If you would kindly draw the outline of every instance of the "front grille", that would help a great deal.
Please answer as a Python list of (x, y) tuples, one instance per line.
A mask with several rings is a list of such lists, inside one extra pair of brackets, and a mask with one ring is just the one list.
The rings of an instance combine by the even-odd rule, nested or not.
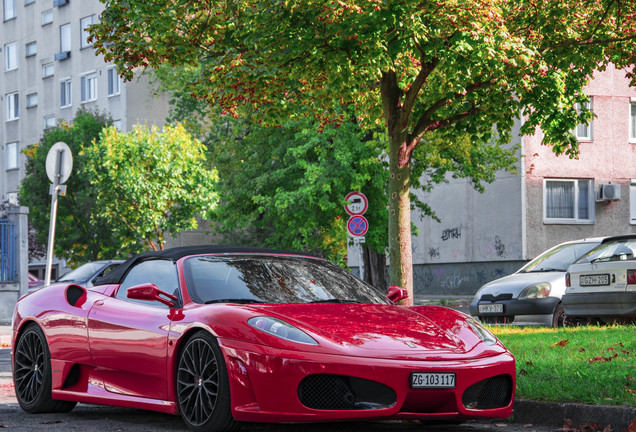
[(396, 403), (397, 397), (395, 392), (389, 387), (376, 382), (360, 378), (337, 375), (321, 374), (307, 376), (302, 380), (298, 388), (298, 396), (301, 403), (308, 408), (323, 410), (346, 410), (379, 409), (391, 407)]
[(462, 397), (462, 402), (465, 407), (471, 409), (492, 409), (505, 407), (510, 404), (512, 396), (512, 378), (508, 375), (499, 375), (479, 382), (473, 385), (466, 390)]

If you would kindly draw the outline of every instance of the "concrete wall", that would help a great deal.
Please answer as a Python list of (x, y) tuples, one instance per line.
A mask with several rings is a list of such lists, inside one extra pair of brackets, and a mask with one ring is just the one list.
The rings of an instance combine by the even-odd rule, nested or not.
[[(524, 203), (524, 174), (499, 172), (494, 183), (485, 185), (485, 192), (478, 193), (467, 179), (448, 179), (448, 183), (438, 185), (429, 193), (415, 191), (422, 201), (429, 204), (442, 222), (436, 221), (417, 212), (412, 212), (412, 220), (419, 232), (412, 240), (414, 271), (414, 295), (472, 295), (486, 282), (514, 272), (528, 259), (525, 248)], [(516, 163), (517, 172), (522, 172), (522, 160)], [(521, 145), (520, 139), (516, 138), (512, 145)], [(518, 121), (515, 126), (515, 137), (520, 126)]]

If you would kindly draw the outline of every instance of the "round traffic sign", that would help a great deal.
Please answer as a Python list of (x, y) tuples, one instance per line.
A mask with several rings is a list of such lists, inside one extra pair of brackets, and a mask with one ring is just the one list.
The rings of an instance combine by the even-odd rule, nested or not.
[(348, 233), (352, 236), (357, 237), (361, 237), (365, 235), (368, 230), (369, 226), (368, 220), (363, 216), (359, 215), (355, 215), (350, 217), (347, 223), (347, 227)]
[(71, 174), (73, 163), (72, 154), (68, 145), (63, 142), (56, 142), (51, 148), (47, 154), (46, 163), (46, 172), (49, 179), (52, 183), (60, 185), (66, 182)]
[(344, 199), (349, 203), (345, 205), (345, 209), (347, 213), (353, 216), (356, 215), (362, 215), (367, 211), (368, 207), (368, 199), (363, 193), (359, 192), (350, 192)]

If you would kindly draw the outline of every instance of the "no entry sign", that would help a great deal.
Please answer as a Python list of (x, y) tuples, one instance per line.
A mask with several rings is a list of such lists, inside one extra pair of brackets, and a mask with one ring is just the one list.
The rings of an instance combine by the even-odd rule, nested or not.
[(368, 230), (369, 224), (366, 218), (360, 215), (350, 217), (347, 223), (347, 229), (350, 236), (357, 237), (361, 237), (365, 235)]

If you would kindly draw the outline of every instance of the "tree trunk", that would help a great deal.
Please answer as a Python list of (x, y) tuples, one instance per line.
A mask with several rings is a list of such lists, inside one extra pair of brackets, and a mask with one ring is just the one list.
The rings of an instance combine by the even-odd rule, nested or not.
[(390, 260), (389, 267), (390, 280), (391, 284), (401, 286), (407, 290), (408, 298), (401, 303), (409, 306), (413, 304), (413, 281), (411, 235), (410, 202), (410, 191), (411, 179), (410, 159), (403, 154), (405, 147), (405, 133), (393, 133), (389, 138), (389, 256)]
[(378, 253), (365, 246), (362, 248), (363, 252), (364, 274), (364, 281), (375, 287), (380, 292), (385, 295), (388, 289), (386, 270), (386, 255)]

